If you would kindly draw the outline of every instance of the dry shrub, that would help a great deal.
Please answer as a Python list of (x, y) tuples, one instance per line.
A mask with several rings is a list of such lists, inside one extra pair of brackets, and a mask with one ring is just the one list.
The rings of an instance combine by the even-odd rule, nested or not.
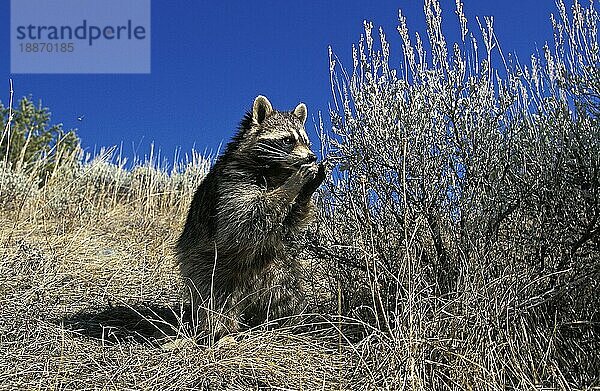
[(358, 340), (367, 363), (377, 369), (377, 384), (386, 388), (437, 389), (483, 389), (553, 387), (564, 389), (600, 385), (600, 123), (600, 57), (597, 32), (598, 16), (592, 4), (587, 9), (576, 2), (570, 16), (560, 1), (558, 18), (552, 18), (555, 35), (554, 47), (546, 46), (526, 66), (501, 53), (490, 18), (480, 24), (481, 40), (468, 32), (461, 4), (457, 2), (463, 40), (449, 46), (441, 30), (441, 11), (437, 1), (427, 1), (425, 6), (428, 34), (426, 42), (417, 34), (413, 41), (401, 12), (399, 31), (402, 42), (402, 66), (395, 70), (389, 63), (389, 46), (381, 29), (379, 50), (374, 42), (371, 23), (365, 23), (365, 33), (353, 51), (353, 70), (348, 73), (331, 53), (333, 103), (331, 113), (333, 128), (324, 134), (326, 153), (336, 169), (321, 196), (320, 233), (312, 238), (313, 257), (322, 265), (332, 311), (358, 322), (362, 327), (345, 327), (346, 336)]

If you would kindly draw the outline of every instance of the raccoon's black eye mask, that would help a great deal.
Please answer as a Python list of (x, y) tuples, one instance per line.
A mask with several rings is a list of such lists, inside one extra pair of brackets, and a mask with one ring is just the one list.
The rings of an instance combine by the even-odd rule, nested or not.
[(281, 141), (284, 146), (289, 147), (294, 145), (295, 143), (295, 139), (291, 136), (286, 136), (288, 137), (284, 137)]
[(291, 151), (295, 144), (295, 140), (292, 136), (288, 136), (280, 139), (274, 139), (264, 140), (260, 142), (269, 148), (282, 152), (287, 153)]

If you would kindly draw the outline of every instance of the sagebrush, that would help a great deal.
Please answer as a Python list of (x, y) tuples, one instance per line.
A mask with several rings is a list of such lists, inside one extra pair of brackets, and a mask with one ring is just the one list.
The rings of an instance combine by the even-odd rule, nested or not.
[[(331, 54), (331, 63), (334, 98), (331, 112), (332, 130), (323, 129), (329, 160), (335, 163), (334, 175), (322, 194), (320, 233), (313, 238), (312, 250), (328, 276), (328, 288), (343, 316), (361, 320), (362, 328), (349, 328), (368, 350), (389, 352), (389, 361), (379, 374), (379, 384), (396, 389), (408, 384), (419, 389), (581, 388), (600, 384), (600, 203), (600, 160), (598, 15), (592, 3), (586, 8), (575, 2), (570, 16), (562, 2), (558, 3), (558, 17), (551, 17), (555, 33), (554, 45), (547, 45), (525, 65), (502, 52), (494, 35), (492, 19), (484, 19), (480, 39), (468, 31), (461, 3), (457, 2), (463, 40), (449, 45), (441, 31), (441, 10), (437, 1), (426, 1), (427, 40), (409, 34), (403, 15), (399, 13), (402, 57), (399, 70), (390, 65), (390, 48), (381, 29), (379, 50), (374, 42), (371, 23), (365, 23), (365, 33), (353, 51), (352, 71), (346, 71)], [(380, 357), (368, 357), (376, 365)]]

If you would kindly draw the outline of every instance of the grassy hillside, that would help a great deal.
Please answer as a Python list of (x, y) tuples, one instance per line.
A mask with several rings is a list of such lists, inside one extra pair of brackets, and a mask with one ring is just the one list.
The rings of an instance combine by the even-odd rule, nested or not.
[[(593, 5), (567, 10), (560, 2), (553, 23), (556, 40), (524, 65), (501, 53), (490, 22), (483, 19), (476, 34), (467, 31), (467, 21), (458, 9), (463, 41), (450, 45), (442, 35), (439, 3), (426, 1), (427, 39), (410, 33), (401, 14), (402, 66), (390, 65), (388, 41), (382, 31), (376, 43), (369, 22), (353, 53), (353, 70), (344, 69), (331, 52), (332, 87), (331, 128), (320, 122), (322, 150), (331, 173), (317, 193), (318, 217), (301, 242), (309, 309), (298, 317), (298, 326), (269, 331), (264, 326), (215, 343), (198, 338), (172, 251), (194, 190), (210, 166), (210, 158), (193, 154), (167, 171), (153, 158), (126, 171), (109, 150), (90, 158), (82, 157), (72, 136), (64, 149), (62, 129), (50, 132), (43, 153), (31, 153), (26, 122), (4, 109), (0, 173), (0, 353), (0, 389), (333, 389), (488, 390), (597, 389), (600, 385), (600, 57), (597, 29), (599, 17)], [(5, 141), (20, 130), (22, 134), (10, 145)], [(504, 60), (495, 68), (494, 56)]]
[(193, 190), (208, 168), (208, 161), (199, 156), (170, 176), (149, 164), (126, 171), (108, 162), (106, 156), (81, 165), (70, 162), (59, 168), (48, 184), (38, 191), (33, 191), (37, 178), (5, 169), (0, 172), (2, 211), (0, 215), (0, 344), (0, 389), (69, 389), (92, 388), (133, 389), (209, 389), (235, 389), (265, 385), (299, 389), (333, 388), (346, 383), (352, 354), (346, 355), (307, 334), (294, 334), (289, 330), (249, 332), (237, 342), (229, 341), (213, 346), (202, 346), (185, 339), (193, 336), (188, 308), (183, 299), (183, 284), (173, 261), (173, 244), (180, 231)]

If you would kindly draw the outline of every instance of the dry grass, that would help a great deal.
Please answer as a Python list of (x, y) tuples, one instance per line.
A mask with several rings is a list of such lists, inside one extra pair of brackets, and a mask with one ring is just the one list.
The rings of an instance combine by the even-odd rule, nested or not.
[[(354, 52), (354, 69), (347, 73), (331, 52), (332, 90), (331, 130), (320, 124), (324, 151), (335, 170), (318, 193), (319, 219), (304, 241), (310, 314), (302, 314), (300, 326), (269, 331), (259, 327), (213, 344), (200, 337), (190, 318), (182, 282), (173, 261), (173, 248), (194, 190), (209, 167), (209, 159), (194, 153), (168, 172), (153, 156), (128, 171), (108, 150), (86, 160), (76, 156), (61, 158), (43, 188), (37, 186), (44, 160), (26, 167), (0, 162), (0, 353), (0, 389), (250, 389), (571, 390), (600, 388), (600, 173), (598, 14), (592, 5), (583, 9), (577, 2), (570, 15), (560, 1), (558, 18), (553, 20), (556, 48), (543, 47), (543, 58), (533, 55), (531, 65), (509, 64), (498, 72), (488, 61), (499, 49), (490, 23), (481, 29), (482, 44), (466, 40), (466, 22), (457, 2), (463, 41), (449, 49), (441, 30), (441, 13), (438, 1), (425, 1), (431, 54), (427, 54), (420, 36), (411, 37), (401, 14), (399, 31), (403, 42), (404, 69), (394, 70), (389, 62), (389, 46), (382, 31), (377, 51), (370, 22)], [(10, 119), (3, 130), (2, 139), (10, 132)]]
[[(19, 187), (0, 188), (1, 195), (14, 201), (5, 205), (0, 216), (0, 344), (0, 389), (255, 389), (265, 387), (288, 389), (320, 389), (345, 388), (352, 368), (352, 354), (343, 354), (327, 339), (287, 330), (271, 331), (254, 330), (212, 346), (192, 342), (193, 330), (182, 290), (183, 285), (173, 261), (173, 244), (180, 230), (194, 186), (181, 186), (183, 180), (198, 181), (208, 166), (206, 161), (198, 156), (180, 172), (169, 175), (149, 164), (127, 172), (110, 162), (105, 155), (76, 168), (63, 167), (40, 192), (19, 192)], [(4, 183), (30, 180), (31, 176), (6, 170), (3, 174)], [(135, 172), (145, 171), (144, 179), (137, 182)]]

